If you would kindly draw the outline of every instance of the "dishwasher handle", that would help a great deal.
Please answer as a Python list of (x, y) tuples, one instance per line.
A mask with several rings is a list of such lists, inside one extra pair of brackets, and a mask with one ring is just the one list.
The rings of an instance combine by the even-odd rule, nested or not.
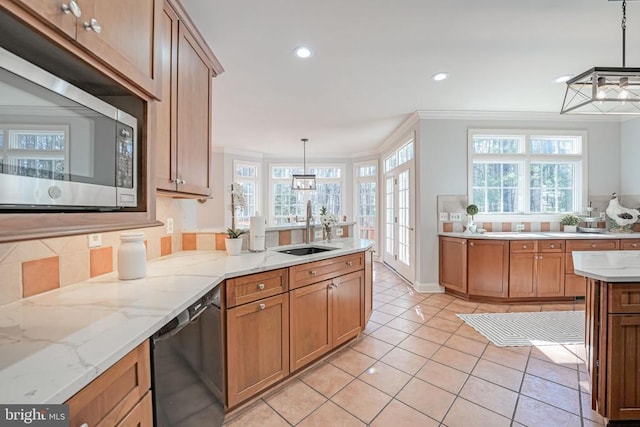
[(171, 337), (177, 333), (187, 325), (189, 324), (189, 310), (187, 309), (181, 312), (173, 319), (169, 323), (164, 326), (157, 332), (153, 336), (153, 343), (165, 340)]

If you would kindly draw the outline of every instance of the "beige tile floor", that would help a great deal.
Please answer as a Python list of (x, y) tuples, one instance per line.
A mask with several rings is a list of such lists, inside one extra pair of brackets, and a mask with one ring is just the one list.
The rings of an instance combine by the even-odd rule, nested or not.
[(417, 294), (402, 280), (382, 264), (374, 263), (374, 311), (364, 333), (357, 339), (324, 361), (261, 398), (245, 409), (229, 415), (225, 425), (236, 427), (255, 426), (407, 426), (488, 427), (511, 426), (602, 426), (604, 420), (590, 409), (590, 384), (584, 361), (583, 346), (496, 347), (457, 317), (456, 313), (522, 311), (584, 310), (584, 303), (537, 305), (504, 305), (472, 303), (443, 294)]

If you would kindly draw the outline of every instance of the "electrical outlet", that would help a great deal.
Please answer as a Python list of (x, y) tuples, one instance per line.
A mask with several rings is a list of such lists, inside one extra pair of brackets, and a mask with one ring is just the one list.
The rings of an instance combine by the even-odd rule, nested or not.
[(452, 212), (450, 215), (450, 220), (453, 221), (462, 221), (462, 213), (458, 212)]
[(343, 234), (343, 228), (341, 227), (337, 227), (335, 231), (336, 238), (337, 237), (341, 237)]
[(526, 229), (525, 228), (524, 224), (516, 224), (516, 232), (522, 232)]
[(439, 221), (444, 222), (449, 220), (449, 213), (447, 212), (440, 212), (439, 215)]
[(317, 240), (322, 239), (323, 237), (323, 231), (321, 230), (315, 230), (314, 233), (314, 239)]
[(98, 233), (96, 234), (89, 234), (88, 237), (88, 247), (91, 248), (98, 247), (102, 245), (102, 235)]
[(174, 222), (173, 218), (170, 218), (170, 217), (166, 219), (165, 228), (166, 234), (173, 234), (174, 230)]

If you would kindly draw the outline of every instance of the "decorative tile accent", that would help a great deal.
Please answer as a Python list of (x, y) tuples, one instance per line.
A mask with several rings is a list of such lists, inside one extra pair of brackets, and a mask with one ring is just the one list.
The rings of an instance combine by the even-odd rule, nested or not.
[(195, 250), (197, 249), (196, 242), (196, 234), (194, 233), (183, 233), (182, 236), (182, 242), (183, 250)]
[(225, 250), (226, 248), (225, 244), (225, 240), (228, 236), (228, 234), (226, 233), (216, 233), (215, 236), (215, 250)]
[(279, 232), (279, 246), (288, 245), (292, 243), (291, 234), (291, 230), (282, 230), (280, 231)]
[(163, 256), (168, 255), (172, 253), (172, 237), (170, 236), (165, 236), (160, 239), (160, 256)]
[(521, 223), (524, 225), (524, 231), (527, 232), (531, 232), (532, 230), (531, 223), (529, 222), (525, 222)]
[(512, 230), (512, 224), (509, 222), (503, 222), (502, 225), (502, 232), (511, 232)]
[(443, 225), (443, 232), (453, 232), (453, 224), (450, 222), (444, 222)]
[(347, 226), (342, 226), (343, 234), (341, 237), (344, 238), (349, 237), (349, 227)]
[(24, 262), (22, 264), (22, 275), (23, 297), (27, 297), (61, 287), (60, 286), (60, 279), (59, 256), (44, 258), (36, 260)]
[(488, 232), (492, 232), (493, 230), (493, 223), (489, 222), (485, 222), (484, 224), (483, 222), (483, 228)]
[(545, 232), (551, 231), (550, 230), (550, 222), (542, 222), (540, 225), (540, 231)]
[(98, 248), (90, 250), (90, 277), (95, 277), (104, 274), (109, 273), (113, 271), (113, 248), (110, 246), (106, 247)]

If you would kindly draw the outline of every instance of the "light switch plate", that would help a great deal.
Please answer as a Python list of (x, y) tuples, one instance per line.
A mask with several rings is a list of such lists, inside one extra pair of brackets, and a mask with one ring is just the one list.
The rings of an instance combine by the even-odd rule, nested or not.
[(174, 230), (174, 222), (173, 218), (168, 217), (166, 220), (165, 227), (166, 234), (173, 234)]
[(462, 213), (458, 212), (452, 212), (450, 215), (450, 220), (453, 221), (462, 221)]
[(449, 220), (449, 213), (447, 212), (440, 212), (439, 215), (439, 221), (444, 222)]
[(91, 248), (98, 247), (102, 245), (102, 236), (99, 232), (95, 234), (89, 234), (88, 237), (88, 247)]
[(341, 237), (343, 234), (343, 229), (342, 227), (338, 227), (337, 229), (336, 227), (335, 234), (337, 237)]

